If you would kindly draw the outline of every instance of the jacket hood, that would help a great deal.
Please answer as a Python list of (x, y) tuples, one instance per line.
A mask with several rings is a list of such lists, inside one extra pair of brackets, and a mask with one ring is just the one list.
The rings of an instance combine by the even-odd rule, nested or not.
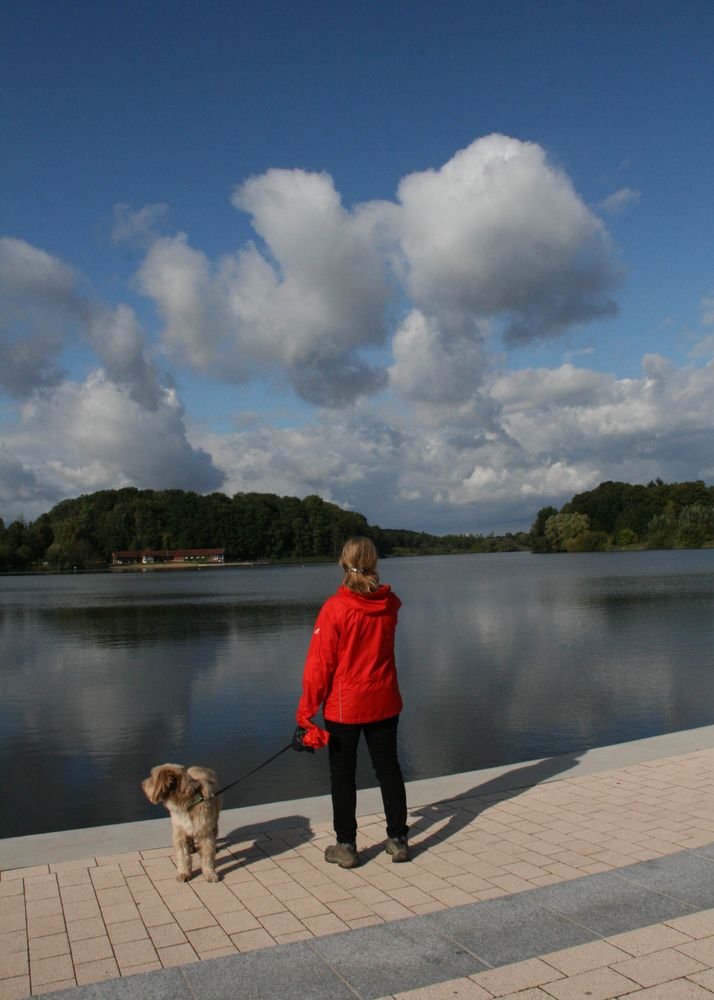
[(387, 613), (392, 613), (401, 606), (401, 601), (392, 591), (390, 585), (382, 584), (374, 591), (370, 593), (359, 593), (351, 590), (343, 585), (339, 587), (336, 597), (350, 607), (358, 609), (363, 613), (369, 615), (381, 615)]

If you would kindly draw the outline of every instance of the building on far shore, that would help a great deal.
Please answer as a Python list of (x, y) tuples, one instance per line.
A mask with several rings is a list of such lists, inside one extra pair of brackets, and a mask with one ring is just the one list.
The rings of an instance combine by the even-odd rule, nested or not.
[(197, 549), (167, 549), (161, 550), (145, 549), (138, 551), (120, 551), (112, 553), (112, 565), (119, 566), (141, 564), (145, 565), (160, 564), (194, 564), (223, 564), (225, 559), (225, 550), (221, 548)]

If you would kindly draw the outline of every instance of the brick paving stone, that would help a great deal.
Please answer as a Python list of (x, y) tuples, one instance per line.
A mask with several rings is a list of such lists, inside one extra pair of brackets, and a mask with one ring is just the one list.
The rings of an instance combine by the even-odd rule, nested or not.
[(198, 909), (194, 909), (181, 911), (175, 914), (175, 920), (184, 931), (193, 930), (217, 925), (217, 917), (204, 907)]
[(148, 928), (158, 925), (173, 922), (174, 918), (168, 908), (162, 904), (150, 903), (145, 905), (139, 904), (138, 908), (139, 917)]
[(166, 846), (168, 847), (155, 848), (141, 851), (140, 853), (142, 860), (149, 859), (172, 857), (174, 852), (172, 847)]
[(22, 908), (14, 908), (8, 911), (3, 906), (3, 912), (0, 913), (0, 935), (18, 931), (24, 931), (26, 927), (26, 918), (23, 904)]
[(69, 922), (66, 929), (70, 942), (73, 942), (84, 939), (101, 936), (106, 932), (106, 927), (103, 921), (99, 918), (87, 918), (77, 921)]
[(64, 905), (71, 903), (91, 901), (96, 901), (96, 893), (90, 881), (77, 884), (66, 885), (60, 885), (60, 896)]
[(571, 977), (564, 978), (547, 984), (546, 992), (558, 1000), (613, 1000), (627, 995), (633, 992), (638, 988), (635, 982), (608, 968), (591, 971)]
[(314, 916), (322, 914), (328, 914), (330, 911), (327, 906), (313, 896), (308, 896), (285, 901), (286, 908), (297, 917), (301, 919), (307, 916)]
[[(324, 936), (349, 930), (348, 925), (333, 914), (328, 915), (320, 915), (312, 917), (305, 917), (301, 922), (317, 937)], [(236, 937), (232, 935), (234, 942)]]
[(179, 944), (186, 943), (188, 939), (179, 925), (175, 923), (171, 923), (150, 928), (149, 933), (151, 940), (156, 948), (164, 948)]
[(59, 896), (59, 889), (56, 876), (53, 874), (49, 875), (25, 880), (25, 896), (26, 900), (42, 900)]
[(139, 916), (139, 910), (133, 901), (129, 903), (121, 903), (105, 905), (101, 907), (101, 914), (102, 918), (106, 924), (124, 922), (128, 920), (135, 919)]
[(699, 973), (692, 974), (689, 978), (692, 982), (697, 984), (704, 988), (710, 989), (714, 995), (714, 968), (711, 968)]
[(418, 904), (412, 907), (411, 908), (412, 912), (418, 915), (423, 915), (441, 910), (447, 909), (446, 905), (440, 902), (435, 899), (431, 899), (430, 901), (422, 904)]
[(7, 932), (0, 934), (0, 956), (3, 956), (26, 950), (28, 941), (27, 934), (24, 928), (18, 930)]
[(29, 957), (26, 953), (19, 952), (0, 958), (0, 979), (14, 978), (25, 975), (29, 972)]
[(32, 996), (47, 994), (64, 989), (70, 989), (76, 987), (76, 979), (73, 977), (71, 978), (51, 983), (39, 985), (34, 985), (32, 989)]
[(712, 937), (704, 938), (684, 944), (677, 945), (677, 951), (678, 951), (693, 958), (707, 966), (714, 968), (714, 936)]
[(0, 981), (0, 1000), (20, 1000), (30, 995), (30, 983), (29, 976), (24, 976), (14, 977)]
[(72, 961), (69, 955), (61, 955), (42, 959), (38, 959), (30, 961), (30, 974), (33, 991), (36, 986), (74, 978), (74, 970)]
[(352, 893), (343, 887), (339, 886), (331, 882), (324, 884), (315, 886), (312, 890), (312, 895), (316, 898), (323, 902), (328, 903), (337, 899), (346, 899), (351, 897)]
[(262, 928), (257, 930), (247, 931), (231, 935), (231, 939), (240, 953), (273, 946), (277, 942)]
[(286, 912), (287, 907), (274, 896), (271, 893), (259, 896), (249, 898), (244, 901), (245, 908), (251, 912), (254, 916), (259, 918), (267, 915)]
[(12, 896), (24, 896), (24, 883), (22, 879), (6, 880), (1, 880), (2, 873), (0, 873), (0, 898), (5, 898)]
[(290, 944), (297, 941), (306, 940), (314, 938), (310, 931), (303, 927), (302, 931), (291, 933), (292, 934), (276, 935), (275, 939), (277, 944)]
[(666, 925), (680, 931), (685, 934), (693, 938), (700, 938), (714, 935), (714, 909), (709, 909), (700, 912), (665, 921)]
[(269, 891), (260, 883), (254, 878), (249, 881), (243, 881), (236, 883), (230, 885), (231, 892), (243, 903), (250, 899), (262, 896), (266, 896), (270, 895)]
[(233, 911), (222, 914), (216, 914), (216, 920), (230, 936), (237, 933), (251, 931), (256, 929), (260, 929), (260, 924), (256, 918), (249, 911), (245, 909), (241, 911)]
[[(418, 905), (430, 902), (430, 898), (428, 894), (421, 889), (413, 886), (408, 886), (404, 888), (389, 891), (388, 895), (396, 901), (409, 908), (415, 909)], [(337, 902), (334, 906), (339, 906)]]
[(493, 996), (468, 978), (462, 978), (448, 981), (430, 986), (393, 994), (394, 1000), (453, 1000), (490, 1000)]
[(62, 933), (65, 929), (65, 923), (64, 916), (61, 914), (36, 917), (27, 919), (27, 925), (28, 935), (30, 938), (43, 936), (53, 934)]
[(702, 972), (706, 967), (702, 962), (671, 948), (648, 955), (644, 955), (638, 958), (629, 958), (622, 962), (613, 963), (614, 970), (633, 980), (641, 986), (654, 986), (690, 975), (694, 972)]
[(73, 961), (75, 965), (107, 959), (113, 957), (113, 948), (108, 936), (103, 936), (74, 942), (71, 947), (71, 953)]
[(90, 870), (90, 877), (96, 889), (103, 889), (122, 886), (125, 886), (125, 879), (123, 874), (118, 867), (109, 866)]
[[(345, 900), (337, 900), (328, 904), (330, 910), (339, 918), (343, 920), (356, 919), (370, 915), (376, 911), (376, 906), (370, 906), (362, 903), (356, 899), (352, 898)], [(408, 912), (408, 908), (404, 907), (402, 908)]]
[(61, 910), (63, 910), (65, 918), (68, 922), (81, 919), (93, 917), (101, 917), (101, 911), (96, 899), (91, 898), (75, 901), (62, 900), (59, 904)]
[(36, 876), (49, 874), (49, 864), (41, 865), (15, 869), (2, 872), (2, 880), (30, 879)]
[(141, 853), (138, 851), (134, 851), (104, 856), (96, 856), (95, 859), (97, 866), (118, 865), (120, 866), (127, 862), (137, 862), (141, 860)]
[[(154, 945), (150, 940), (143, 940), (118, 944), (114, 947), (114, 951), (118, 965), (123, 970), (130, 968), (134, 966), (157, 960), (157, 950)], [(159, 956), (161, 951), (159, 948)]]
[(63, 911), (63, 905), (59, 896), (51, 896), (51, 897), (36, 899), (27, 899), (25, 905), (26, 914), (28, 919), (37, 917), (61, 914)]
[(300, 883), (293, 881), (290, 882), (277, 884), (271, 887), (271, 892), (274, 897), (282, 902), (286, 903), (291, 900), (311, 897), (311, 893), (309, 889)]
[(612, 965), (625, 960), (629, 957), (627, 952), (605, 941), (595, 941), (589, 943), (547, 954), (541, 956), (543, 960), (554, 967), (563, 974), (571, 976), (598, 968)]
[(75, 966), (75, 972), (76, 980), (78, 985), (87, 985), (91, 983), (105, 981), (119, 977), (120, 971), (114, 958), (107, 958), (76, 965)]
[(645, 989), (632, 994), (633, 1000), (705, 1000), (706, 996), (711, 996), (710, 992), (706, 989), (689, 980), (679, 980)]
[(33, 939), (29, 940), (29, 952), (31, 960), (51, 957), (66, 954), (70, 954), (70, 944), (66, 933), (62, 933)]
[(96, 893), (97, 899), (102, 908), (114, 904), (121, 904), (133, 902), (133, 897), (125, 883), (119, 886), (104, 888), (97, 888)]
[(125, 943), (131, 941), (145, 939), (148, 935), (148, 931), (142, 921), (137, 919), (112, 924), (107, 927), (108, 935), (113, 944)]
[(191, 931), (187, 931), (187, 937), (189, 942), (199, 955), (203, 958), (203, 953), (218, 949), (224, 949), (229, 946), (232, 951), (233, 947), (230, 939), (223, 929), (217, 926), (207, 928), (203, 928)]
[(499, 968), (488, 970), (475, 974), (470, 978), (494, 997), (499, 997), (529, 988), (551, 983), (564, 977), (562, 973), (538, 958), (534, 958)]
[(57, 875), (58, 885), (62, 888), (83, 885), (87, 885), (92, 886), (92, 884), (88, 869), (84, 868), (79, 868), (74, 870), (59, 871)]
[(691, 937), (665, 924), (659, 924), (620, 934), (607, 938), (608, 942), (617, 948), (635, 957), (682, 945), (692, 941)]
[(524, 991), (520, 991), (516, 994), (510, 994), (502, 998), (498, 1000), (552, 1000), (552, 996), (540, 988), (536, 987)]
[(291, 913), (286, 912), (282, 913), (272, 914), (259, 918), (260, 922), (264, 929), (273, 937), (280, 935), (298, 932), (304, 930), (304, 924), (296, 917)]

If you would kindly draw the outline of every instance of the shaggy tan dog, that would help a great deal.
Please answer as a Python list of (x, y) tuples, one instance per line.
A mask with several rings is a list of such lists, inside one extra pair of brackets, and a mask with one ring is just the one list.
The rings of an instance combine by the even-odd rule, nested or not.
[[(181, 765), (167, 763), (154, 767), (149, 777), (142, 781), (142, 788), (149, 801), (155, 804), (162, 802), (171, 815), (173, 842), (178, 870), (177, 881), (186, 882), (191, 876), (191, 854), (194, 849), (194, 843), (198, 847), (203, 875), (210, 882), (216, 882), (220, 879), (215, 870), (216, 839), (218, 832), (218, 819), (222, 804), (222, 797), (208, 798), (219, 789), (218, 777), (213, 770), (199, 766), (192, 766), (187, 769)], [(201, 794), (206, 800), (191, 806)]]

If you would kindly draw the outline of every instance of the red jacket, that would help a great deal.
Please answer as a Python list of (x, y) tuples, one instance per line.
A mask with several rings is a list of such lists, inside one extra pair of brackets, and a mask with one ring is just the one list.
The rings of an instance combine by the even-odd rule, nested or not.
[(382, 585), (376, 591), (366, 594), (357, 593), (343, 586), (325, 602), (318, 616), (306, 658), (303, 677), (303, 692), (297, 711), (297, 723), (309, 730), (304, 742), (308, 745), (325, 745), (310, 739), (316, 727), (310, 721), (322, 706), (324, 719), (351, 724), (366, 723), (398, 715), (403, 706), (398, 684), (394, 651), (394, 640), (400, 601), (387, 585)]

